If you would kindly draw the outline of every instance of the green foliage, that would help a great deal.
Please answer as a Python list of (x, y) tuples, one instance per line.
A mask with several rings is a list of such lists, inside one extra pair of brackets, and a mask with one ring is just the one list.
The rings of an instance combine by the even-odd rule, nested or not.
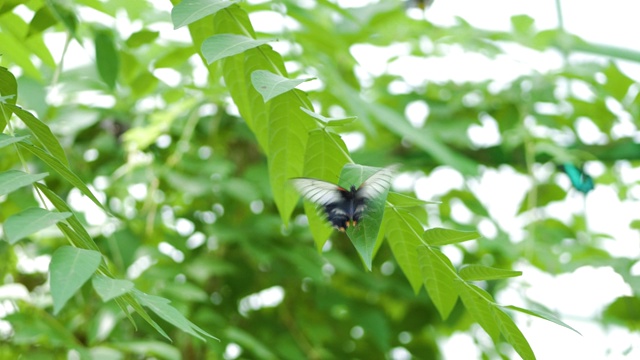
[[(1, 275), (7, 285), (19, 285), (27, 295), (17, 299), (6, 317), (14, 333), (2, 335), (1, 354), (64, 357), (71, 348), (83, 357), (221, 358), (227, 349), (241, 348), (241, 358), (383, 358), (399, 347), (420, 358), (440, 358), (439, 341), (476, 323), (495, 341), (495, 349), (481, 349), (485, 356), (536, 358), (527, 340), (509, 314), (513, 311), (542, 319), (577, 332), (551, 312), (495, 303), (494, 297), (522, 271), (509, 270), (525, 262), (551, 273), (569, 272), (587, 263), (613, 267), (638, 292), (631, 259), (612, 257), (589, 231), (583, 216), (566, 223), (547, 215), (544, 208), (567, 199), (567, 189), (552, 176), (536, 174), (536, 169), (559, 163), (603, 162), (605, 170), (595, 183), (615, 183), (624, 199), (636, 185), (624, 183), (613, 169), (617, 160), (637, 165), (639, 150), (633, 139), (615, 134), (620, 112), (612, 110), (612, 101), (635, 119), (640, 113), (637, 84), (613, 62), (568, 65), (550, 72), (521, 75), (503, 88), (492, 88), (490, 82), (412, 84), (396, 74), (357, 76), (353, 46), (360, 43), (384, 47), (401, 42), (416, 57), (438, 57), (448, 45), (491, 57), (502, 53), (500, 41), (541, 50), (586, 51), (640, 62), (636, 52), (588, 43), (560, 30), (539, 31), (527, 15), (512, 17), (512, 32), (485, 32), (462, 21), (448, 28), (409, 18), (395, 2), (385, 1), (359, 8), (343, 9), (331, 2), (318, 2), (312, 10), (289, 0), (275, 6), (234, 1), (176, 0), (170, 15), (174, 29), (187, 27), (192, 39), (168, 40), (153, 25), (170, 17), (146, 2), (86, 1), (68, 5), (36, 0), (25, 5), (34, 15), (27, 21), (10, 1), (0, 11), (0, 69), (0, 216), (5, 242), (0, 242)], [(488, 199), (464, 186), (447, 190), (431, 201), (416, 198), (412, 191), (388, 192), (370, 202), (362, 221), (344, 234), (333, 231), (312, 203), (301, 203), (289, 180), (295, 177), (314, 177), (347, 187), (362, 184), (376, 169), (399, 163), (399, 172), (413, 179), (448, 170), (471, 184), (491, 168), (525, 175), (531, 183), (523, 199), (511, 199), (524, 217), (527, 239), (516, 243), (491, 215)], [(301, 26), (271, 35), (255, 31), (249, 14), (276, 9)], [(95, 63), (68, 68), (51, 55), (51, 46), (60, 46), (64, 60), (73, 41), (94, 43)], [(116, 7), (143, 28), (126, 35), (83, 18), (79, 6), (115, 19)], [(621, 297), (604, 312), (604, 320), (637, 330), (636, 297)], [(24, 258), (49, 257), (51, 303), (33, 300), (42, 293), (47, 274), (23, 270)], [(497, 146), (473, 145), (468, 133), (485, 121), (495, 124), (501, 140)], [(606, 136), (603, 144), (584, 144), (577, 129), (579, 121), (589, 121)], [(408, 104), (423, 103), (430, 109), (425, 125), (414, 125), (404, 117)], [(570, 91), (559, 99), (559, 84), (574, 81), (586, 86), (594, 96), (590, 101)], [(45, 44), (45, 33), (66, 34), (65, 44)], [(360, 135), (364, 143), (350, 151), (344, 134)], [(482, 224), (496, 226), (496, 235), (472, 230)], [(573, 135), (569, 146), (553, 137), (563, 131)], [(296, 88), (312, 78), (317, 88), (306, 92)], [(544, 112), (540, 104), (553, 104), (558, 111)], [(114, 103), (108, 106), (92, 100), (101, 96)], [(179, 76), (176, 84), (164, 77), (167, 73)], [(466, 219), (457, 215), (462, 207), (470, 214)], [(407, 89), (390, 94), (398, 83)]]

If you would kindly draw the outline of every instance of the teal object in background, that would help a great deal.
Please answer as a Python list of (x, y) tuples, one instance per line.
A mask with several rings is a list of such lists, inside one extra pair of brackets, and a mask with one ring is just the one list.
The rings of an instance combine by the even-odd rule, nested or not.
[(581, 192), (585, 194), (594, 189), (594, 181), (592, 177), (585, 173), (582, 169), (577, 167), (571, 163), (566, 163), (559, 165), (559, 169), (567, 174), (574, 188)]

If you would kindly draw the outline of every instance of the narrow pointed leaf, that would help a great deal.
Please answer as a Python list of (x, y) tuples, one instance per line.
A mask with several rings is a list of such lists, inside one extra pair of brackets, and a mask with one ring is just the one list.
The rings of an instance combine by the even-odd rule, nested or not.
[(48, 173), (32, 174), (28, 174), (21, 171), (15, 170), (10, 170), (5, 172), (0, 173), (0, 196), (7, 194), (21, 187), (31, 184), (44, 178), (49, 175)]
[[(339, 178), (339, 174), (344, 164), (350, 161), (346, 146), (340, 137), (336, 134), (320, 129), (315, 129), (310, 131), (304, 158), (304, 169), (303, 173), (304, 177), (314, 178), (337, 183)], [(304, 205), (308, 220), (310, 229), (318, 250), (320, 251), (333, 230), (324, 215), (319, 212), (316, 206), (306, 201)]]
[(577, 334), (582, 335), (581, 333), (561, 320), (556, 316), (548, 312), (539, 310), (534, 310), (526, 309), (511, 305), (507, 306), (501, 306), (504, 308), (516, 311), (541, 318), (554, 323), (558, 325), (562, 326), (577, 333)]
[(183, 331), (192, 335), (204, 341), (205, 339), (200, 335), (203, 335), (214, 339), (218, 339), (211, 335), (190, 321), (176, 309), (170, 305), (170, 300), (160, 297), (147, 294), (135, 289), (132, 292), (135, 297), (142, 305), (147, 307), (161, 318), (177, 327)]
[(220, 10), (238, 2), (237, 0), (184, 0), (172, 8), (171, 17), (175, 30), (181, 27), (192, 23), (207, 16), (214, 14)]
[(106, 302), (114, 298), (122, 295), (130, 291), (134, 288), (134, 284), (131, 281), (118, 279), (113, 279), (109, 277), (99, 274), (95, 274), (92, 279), (92, 285), (94, 289), (98, 294), (103, 301)]
[[(367, 269), (371, 270), (372, 261), (384, 212), (387, 195), (390, 183), (379, 197), (368, 200), (367, 207), (358, 225), (347, 229), (347, 234), (361, 257)], [(352, 185), (358, 187), (372, 175), (382, 169), (352, 164), (346, 164), (341, 173), (339, 185), (347, 189)]]
[(18, 241), (30, 235), (57, 223), (71, 216), (71, 213), (65, 212), (61, 213), (57, 212), (51, 212), (41, 208), (29, 208), (11, 216), (4, 222), (4, 229), (5, 235), (9, 243), (13, 244)]
[(313, 123), (309, 117), (299, 109), (302, 104), (311, 108), (311, 105), (303, 92), (290, 92), (273, 100), (270, 109), (268, 130), (269, 134), (269, 149), (268, 160), (270, 181), (275, 202), (283, 221), (286, 226), (299, 198), (297, 191), (289, 183), (289, 179), (302, 176), (305, 161), (304, 156), (307, 144), (309, 130), (313, 128)]
[(81, 179), (66, 166), (52, 156), (35, 146), (27, 144), (19, 143), (20, 146), (32, 153), (39, 158), (46, 164), (49, 166), (72, 185), (77, 188), (86, 196), (94, 202), (97, 206), (106, 211), (106, 209), (93, 194), (89, 188), (84, 183)]
[(522, 275), (522, 271), (516, 271), (504, 269), (495, 268), (477, 264), (472, 264), (464, 267), (460, 269), (459, 273), (460, 277), (467, 281), (475, 281), (490, 280), (501, 279), (520, 276)]
[(472, 317), (487, 333), (493, 339), (494, 343), (498, 341), (500, 333), (500, 328), (493, 312), (494, 302), (490, 294), (475, 285), (458, 280), (456, 283), (456, 287), (459, 295), (465, 307)]
[(110, 89), (114, 89), (118, 78), (120, 57), (117, 50), (114, 42), (113, 35), (110, 31), (102, 30), (97, 32), (94, 39), (95, 45), (95, 53), (97, 70), (102, 80), (108, 85)]
[(210, 64), (218, 60), (231, 56), (242, 53), (247, 50), (267, 43), (272, 40), (257, 40), (246, 36), (231, 34), (218, 34), (206, 39), (203, 43), (201, 49), (202, 53), (208, 64)]
[(50, 153), (54, 158), (67, 167), (69, 166), (67, 158), (62, 147), (57, 139), (53, 134), (48, 126), (29, 112), (24, 110), (18, 106), (5, 104), (6, 108), (7, 107), (17, 115), (31, 131), (35, 136)]
[(395, 258), (403, 272), (409, 281), (415, 293), (418, 293), (422, 285), (422, 277), (420, 265), (416, 249), (423, 244), (420, 237), (423, 228), (419, 221), (411, 214), (399, 209), (388, 208), (384, 217), (385, 221), (386, 236)]
[(264, 102), (266, 102), (280, 95), (293, 89), (301, 83), (315, 79), (316, 78), (302, 79), (289, 79), (266, 70), (255, 70), (251, 75), (251, 81), (255, 89), (262, 95)]
[(440, 204), (440, 202), (434, 201), (426, 201), (402, 194), (390, 191), (388, 195), (387, 200), (395, 207), (402, 208), (417, 207), (424, 206), (430, 204)]
[(343, 118), (328, 118), (314, 112), (304, 108), (300, 109), (305, 112), (309, 115), (316, 119), (324, 126), (340, 126), (347, 125), (354, 122), (357, 118), (357, 116), (351, 116)]
[(23, 136), (17, 137), (11, 136), (4, 134), (0, 134), (0, 148), (7, 146), (14, 143), (19, 142), (29, 137), (30, 136)]
[(17, 82), (14, 75), (5, 67), (0, 66), (0, 132), (3, 131), (12, 115), (12, 110), (4, 106), (4, 104), (15, 104), (17, 100)]
[(456, 288), (456, 276), (455, 269), (449, 259), (437, 249), (424, 245), (417, 248), (418, 255), (421, 267), (421, 271), (423, 282), (428, 293), (443, 320), (448, 318), (455, 305), (458, 298), (458, 294)]
[(461, 231), (439, 228), (433, 228), (425, 231), (423, 235), (423, 239), (429, 244), (433, 246), (439, 246), (458, 243), (466, 241), (471, 240), (477, 239), (481, 237), (478, 232), (472, 231)]
[(535, 356), (527, 340), (511, 318), (497, 306), (493, 306), (492, 311), (501, 333), (510, 345), (511, 344), (516, 351), (522, 358), (524, 360), (536, 360)]
[(50, 273), (51, 291), (54, 307), (54, 314), (58, 313), (66, 303), (95, 272), (99, 267), (101, 260), (101, 254), (95, 251), (80, 249), (68, 246), (63, 246), (54, 252), (49, 268)]

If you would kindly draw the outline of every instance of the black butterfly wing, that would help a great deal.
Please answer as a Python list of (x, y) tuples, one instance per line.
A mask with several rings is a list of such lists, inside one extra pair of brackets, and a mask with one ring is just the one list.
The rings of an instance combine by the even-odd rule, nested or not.
[(348, 210), (348, 191), (332, 183), (320, 180), (308, 178), (295, 178), (291, 180), (293, 185), (304, 198), (313, 203), (322, 207), (326, 215), (329, 222), (337, 229), (344, 230), (347, 226), (351, 216)]

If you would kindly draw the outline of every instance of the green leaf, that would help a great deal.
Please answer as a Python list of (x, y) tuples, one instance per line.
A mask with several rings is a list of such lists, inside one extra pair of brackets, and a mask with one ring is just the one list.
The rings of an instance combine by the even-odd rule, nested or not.
[(0, 148), (7, 146), (13, 143), (19, 142), (29, 137), (28, 135), (26, 136), (15, 137), (4, 134), (0, 134)]
[(416, 197), (409, 196), (399, 193), (390, 191), (386, 200), (394, 206), (394, 207), (401, 208), (421, 207), (430, 204), (438, 204), (441, 202), (433, 201), (427, 201), (415, 198)]
[(353, 116), (342, 118), (327, 118), (310, 110), (303, 108), (300, 109), (317, 120), (324, 126), (341, 126), (350, 124), (354, 122), (357, 118), (357, 116)]
[[(379, 197), (369, 200), (367, 204), (367, 208), (357, 226), (348, 228), (346, 232), (362, 259), (367, 269), (371, 270), (372, 261), (378, 238), (378, 233), (380, 229), (384, 212), (387, 194), (388, 194), (389, 183), (386, 189)], [(346, 164), (342, 170), (339, 183), (343, 188), (348, 189), (352, 186), (358, 187), (381, 168), (370, 167), (353, 164)]]
[(20, 171), (14, 170), (10, 170), (5, 172), (0, 173), (0, 196), (7, 194), (21, 187), (31, 184), (44, 178), (49, 175), (48, 173), (32, 174), (28, 174)]
[(425, 231), (423, 235), (423, 239), (429, 244), (435, 246), (439, 246), (458, 243), (466, 241), (471, 240), (477, 239), (481, 237), (478, 232), (474, 231), (462, 231), (440, 228), (433, 228)]
[(95, 272), (98, 268), (102, 258), (100, 253), (96, 251), (80, 249), (68, 246), (63, 246), (53, 253), (49, 269), (50, 273), (51, 293), (53, 299), (54, 309), (54, 314), (58, 313), (66, 303)]
[[(327, 181), (337, 183), (339, 178), (339, 174), (344, 165), (350, 161), (347, 148), (341, 138), (337, 134), (321, 129), (310, 130), (304, 157), (304, 163), (303, 176)], [(309, 222), (309, 226), (317, 248), (320, 251), (333, 230), (323, 214), (320, 214), (316, 206), (310, 202), (304, 201), (305, 212)]]
[(565, 323), (556, 316), (548, 312), (540, 310), (534, 310), (526, 309), (511, 305), (507, 306), (501, 306), (504, 308), (514, 310), (523, 313), (541, 318), (554, 323), (558, 325), (562, 326), (577, 333), (577, 334), (581, 335), (581, 333), (567, 324)]
[(510, 345), (511, 344), (516, 351), (522, 358), (524, 360), (535, 360), (535, 356), (527, 340), (510, 317), (497, 306), (492, 306), (492, 311), (501, 333)]
[(220, 10), (238, 2), (238, 0), (183, 0), (178, 5), (174, 6), (171, 12), (171, 18), (175, 30), (181, 27), (192, 23), (207, 16), (214, 14)]
[(106, 209), (98, 200), (80, 178), (67, 167), (55, 158), (45, 152), (41, 149), (35, 146), (27, 144), (19, 143), (21, 147), (29, 151), (42, 160), (46, 164), (49, 166), (72, 185), (79, 189), (83, 194), (91, 199), (97, 206), (106, 211)]
[(310, 118), (299, 109), (302, 104), (310, 108), (312, 106), (303, 92), (298, 91), (287, 93), (273, 100), (270, 109), (268, 130), (269, 134), (268, 154), (269, 176), (275, 203), (286, 226), (300, 196), (288, 182), (288, 179), (303, 176), (304, 158), (308, 137), (308, 133), (314, 125)]
[(610, 60), (609, 67), (603, 72), (606, 77), (606, 82), (603, 86), (613, 97), (619, 100), (623, 100), (627, 93), (629, 88), (634, 82), (634, 81), (620, 71), (615, 62), (611, 61)]
[(437, 249), (424, 245), (417, 248), (423, 282), (428, 293), (443, 320), (447, 319), (454, 307), (458, 298), (458, 294), (456, 288), (456, 277), (455, 269), (449, 259)]
[(94, 289), (98, 294), (103, 301), (106, 302), (114, 298), (122, 295), (130, 291), (134, 288), (134, 284), (130, 281), (126, 280), (115, 279), (99, 274), (95, 274), (92, 279), (92, 285)]
[(43, 184), (37, 183), (34, 185), (42, 192), (58, 211), (63, 212), (67, 212), (73, 214), (66, 221), (74, 231), (65, 231), (66, 224), (58, 223), (58, 227), (69, 237), (69, 234), (72, 233), (70, 239), (75, 246), (82, 248), (98, 251), (100, 250), (84, 227), (77, 218), (70, 207), (56, 194)]
[(147, 294), (133, 288), (132, 293), (139, 302), (150, 309), (161, 318), (177, 327), (183, 331), (192, 335), (204, 341), (205, 339), (200, 335), (203, 335), (214, 339), (218, 339), (211, 335), (187, 319), (176, 309), (170, 305), (170, 300), (160, 297)]
[(411, 214), (401, 209), (387, 208), (384, 216), (387, 241), (388, 241), (395, 258), (403, 272), (409, 281), (415, 293), (420, 290), (423, 281), (421, 271), (421, 266), (416, 249), (423, 244), (420, 235), (424, 229), (419, 221)]
[(249, 49), (254, 48), (267, 43), (272, 40), (256, 40), (252, 38), (240, 35), (230, 34), (218, 34), (206, 39), (203, 43), (201, 49), (203, 55), (209, 64), (221, 59), (238, 54), (242, 53)]
[(0, 132), (2, 132), (11, 116), (12, 112), (9, 108), (5, 107), (4, 104), (15, 104), (17, 100), (17, 83), (14, 75), (6, 68), (0, 66)]
[(136, 48), (149, 43), (153, 43), (157, 39), (159, 35), (159, 31), (153, 31), (144, 29), (130, 35), (130, 37), (126, 40), (125, 44), (130, 48)]
[(71, 216), (71, 213), (65, 212), (61, 213), (48, 211), (43, 208), (29, 208), (7, 218), (4, 225), (4, 231), (8, 242), (12, 244), (30, 235), (57, 223)]
[[(537, 194), (536, 203), (536, 207), (541, 207), (546, 205), (552, 202), (557, 201), (563, 200), (566, 196), (566, 191), (564, 190), (558, 185), (554, 183), (546, 183), (538, 185), (534, 192)], [(518, 212), (520, 214), (525, 211), (530, 210), (528, 208), (531, 195), (532, 197), (533, 190), (530, 190), (525, 196), (520, 205)]]
[(251, 81), (254, 87), (262, 96), (265, 103), (274, 98), (293, 89), (300, 84), (307, 81), (313, 80), (316, 78), (302, 79), (289, 79), (280, 75), (278, 75), (266, 70), (256, 70), (251, 73)]
[(115, 88), (119, 70), (119, 63), (120, 59), (114, 42), (113, 35), (110, 31), (104, 30), (96, 32), (94, 41), (95, 43), (95, 48), (96, 64), (98, 72), (101, 78), (111, 89)]
[(490, 294), (475, 285), (460, 281), (456, 281), (456, 286), (459, 295), (465, 307), (469, 312), (472, 317), (487, 333), (493, 339), (494, 343), (498, 341), (500, 333), (500, 328), (493, 312), (494, 305), (494, 301)]
[(68, 167), (69, 165), (65, 152), (57, 139), (53, 134), (48, 126), (30, 113), (17, 106), (5, 104), (6, 108), (7, 107), (17, 115), (32, 132), (45, 148), (50, 152), (52, 156), (65, 166)]
[(29, 29), (27, 35), (29, 37), (42, 32), (52, 26), (56, 24), (58, 21), (53, 13), (49, 7), (45, 4), (35, 13), (29, 24)]
[(495, 268), (477, 264), (470, 264), (472, 265), (467, 265), (460, 269), (459, 273), (460, 277), (467, 281), (475, 281), (490, 280), (501, 279), (520, 276), (522, 275), (522, 271), (517, 271)]

